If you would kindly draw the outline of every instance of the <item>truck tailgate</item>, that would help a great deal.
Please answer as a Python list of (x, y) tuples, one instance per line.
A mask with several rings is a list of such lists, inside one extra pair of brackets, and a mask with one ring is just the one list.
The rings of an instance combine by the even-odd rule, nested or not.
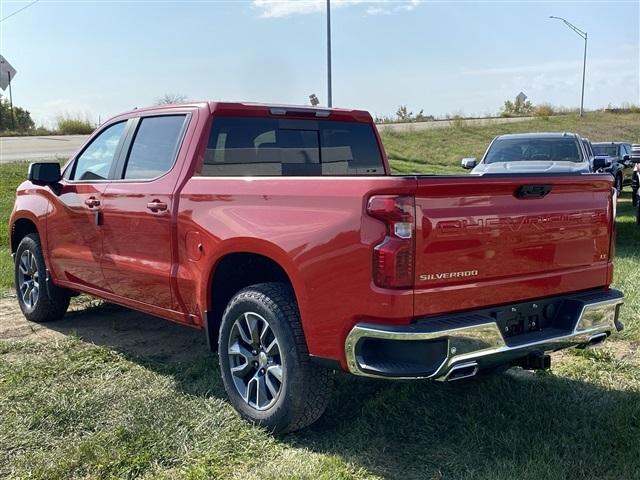
[(610, 175), (500, 176), (480, 177), (421, 177), (417, 179), (416, 206), (415, 311), (416, 316), (495, 305), (606, 286), (610, 283), (610, 254), (612, 231), (612, 179)]

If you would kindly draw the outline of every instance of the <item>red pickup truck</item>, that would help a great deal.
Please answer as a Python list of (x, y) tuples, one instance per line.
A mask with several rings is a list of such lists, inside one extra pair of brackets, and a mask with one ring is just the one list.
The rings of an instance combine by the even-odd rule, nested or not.
[(548, 368), (550, 351), (598, 343), (621, 327), (617, 315), (624, 296), (611, 288), (614, 250), (615, 193), (610, 175), (590, 174), (459, 176), (392, 176), (372, 117), (365, 111), (229, 103), (200, 103), (133, 110), (105, 122), (61, 170), (58, 164), (31, 164), (27, 180), (19, 187), (9, 226), (18, 300), (27, 319), (41, 323), (63, 317), (72, 295), (82, 292), (204, 331), (212, 349), (217, 349), (222, 377), (231, 403), (245, 417), (274, 431), (291, 431), (309, 425), (321, 415), (329, 399), (334, 369), (370, 377), (457, 380), (502, 367)]

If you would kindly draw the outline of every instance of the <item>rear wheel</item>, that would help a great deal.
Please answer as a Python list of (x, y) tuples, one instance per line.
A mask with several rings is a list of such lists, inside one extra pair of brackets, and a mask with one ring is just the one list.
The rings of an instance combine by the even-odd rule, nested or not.
[(29, 234), (22, 239), (18, 246), (15, 256), (15, 286), (19, 305), (24, 315), (28, 320), (36, 322), (45, 322), (57, 320), (63, 317), (67, 310), (70, 300), (69, 292), (47, 282), (47, 273), (38, 234)]
[(290, 288), (281, 283), (264, 283), (249, 287), (239, 292), (230, 302), (223, 316), (219, 339), (219, 359), (222, 376), (227, 394), (234, 408), (245, 418), (274, 432), (290, 432), (306, 427), (319, 418), (324, 411), (329, 400), (333, 381), (331, 372), (310, 362), (294, 296)]

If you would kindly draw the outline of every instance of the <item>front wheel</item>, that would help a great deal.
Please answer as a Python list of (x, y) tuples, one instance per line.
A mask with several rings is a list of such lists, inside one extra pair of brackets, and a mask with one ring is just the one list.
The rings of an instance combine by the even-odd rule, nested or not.
[(219, 338), (219, 362), (225, 389), (234, 408), (245, 418), (274, 432), (290, 432), (306, 427), (318, 419), (324, 411), (329, 400), (333, 382), (332, 374), (329, 370), (313, 365), (310, 361), (295, 299), (290, 287), (279, 283), (263, 283), (246, 288), (234, 296), (223, 315)]
[(68, 308), (70, 300), (69, 292), (52, 284), (47, 285), (47, 273), (38, 234), (29, 234), (22, 239), (17, 248), (15, 256), (15, 286), (19, 305), (24, 315), (28, 320), (36, 322), (45, 322), (57, 320), (63, 317)]

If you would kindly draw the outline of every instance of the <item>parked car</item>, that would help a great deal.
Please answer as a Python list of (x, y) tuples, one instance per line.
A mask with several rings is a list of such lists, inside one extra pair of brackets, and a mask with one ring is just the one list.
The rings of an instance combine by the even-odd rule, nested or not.
[[(633, 169), (633, 173), (631, 185), (632, 189), (632, 200), (633, 206), (640, 206), (640, 197), (639, 193), (640, 185), (640, 144), (633, 144), (631, 152), (631, 161), (634, 166)], [(638, 221), (640, 224), (640, 211), (638, 215), (639, 220)]]
[[(365, 111), (228, 103), (197, 103), (135, 110), (115, 117), (99, 127), (62, 170), (57, 163), (32, 163), (27, 180), (19, 186), (9, 224), (18, 302), (26, 318), (39, 323), (63, 317), (72, 295), (82, 292), (203, 331), (212, 349), (217, 350), (221, 375), (231, 403), (242, 416), (273, 431), (292, 431), (309, 425), (322, 414), (330, 396), (334, 369), (370, 377), (453, 381), (514, 364), (531, 370), (550, 367), (549, 351), (596, 344), (623, 327), (617, 316), (624, 295), (612, 288), (614, 212), (611, 175), (509, 175), (480, 177), (392, 176), (372, 117)], [(566, 161), (583, 162), (574, 136), (567, 136)]]
[(576, 134), (564, 132), (565, 133), (533, 133), (500, 135), (493, 139), (480, 163), (476, 158), (466, 158), (462, 160), (462, 168), (471, 169), (471, 174), (478, 175), (505, 173), (588, 173), (603, 170), (611, 165), (611, 161), (607, 158), (601, 157), (596, 158), (591, 149), (590, 143)]
[(622, 193), (624, 186), (631, 185), (633, 177), (634, 165), (631, 161), (631, 144), (620, 142), (597, 142), (592, 144), (595, 155), (604, 155), (609, 157), (613, 165), (606, 170), (615, 175), (615, 179), (614, 183), (619, 193)]

